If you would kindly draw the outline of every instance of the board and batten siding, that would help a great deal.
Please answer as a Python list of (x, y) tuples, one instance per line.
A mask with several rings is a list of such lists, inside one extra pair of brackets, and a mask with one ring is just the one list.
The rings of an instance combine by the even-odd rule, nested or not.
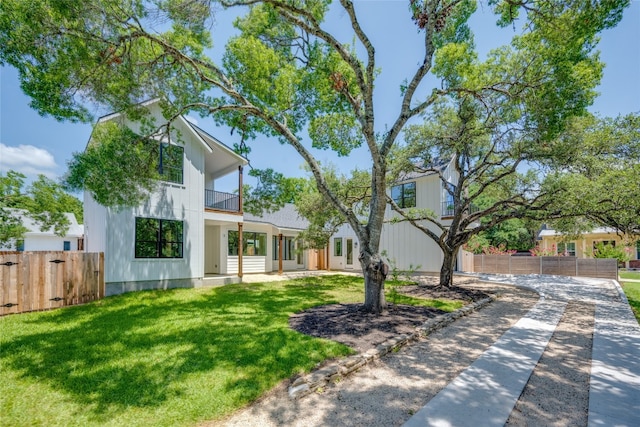
[[(178, 121), (174, 123), (184, 139), (180, 142), (175, 134), (171, 143), (176, 143), (184, 148), (183, 168), (183, 183), (160, 182), (157, 189), (143, 205), (134, 208), (114, 209), (101, 206), (85, 194), (85, 201), (89, 201), (85, 216), (88, 251), (105, 251), (105, 282), (131, 282), (196, 278), (202, 278), (204, 274), (204, 169), (205, 147), (192, 136), (184, 123)], [(142, 217), (184, 221), (183, 258), (175, 259), (135, 259), (135, 217)], [(125, 120), (125, 124), (136, 130), (136, 124)], [(159, 111), (154, 111), (154, 115), (160, 119)], [(106, 230), (104, 235), (97, 230)]]

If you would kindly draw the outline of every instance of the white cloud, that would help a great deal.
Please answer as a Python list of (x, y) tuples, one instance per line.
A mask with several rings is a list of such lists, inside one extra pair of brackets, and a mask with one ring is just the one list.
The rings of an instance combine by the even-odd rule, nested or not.
[(4, 172), (12, 170), (28, 175), (33, 175), (42, 174), (49, 177), (55, 176), (54, 169), (58, 167), (52, 154), (47, 150), (30, 145), (8, 146), (0, 142), (0, 170)]

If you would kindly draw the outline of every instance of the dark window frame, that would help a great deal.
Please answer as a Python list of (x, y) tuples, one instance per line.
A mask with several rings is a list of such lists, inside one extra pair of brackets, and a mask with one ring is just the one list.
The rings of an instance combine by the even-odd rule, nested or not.
[[(295, 237), (287, 236), (282, 235), (283, 247), (283, 261), (290, 261), (294, 260), (295, 250)], [(273, 260), (279, 260), (279, 235), (273, 235)]]
[(414, 181), (404, 183), (392, 186), (391, 191), (391, 197), (400, 208), (411, 208), (417, 206), (417, 201), (416, 182)]
[(71, 249), (71, 241), (63, 241), (63, 251), (70, 251)]
[[(576, 249), (577, 247), (576, 242), (571, 241), (573, 242), (559, 242), (557, 245), (557, 254), (560, 255), (565, 253), (565, 252), (570, 256), (576, 256)], [(573, 245), (573, 250), (568, 249), (568, 245)]]
[(337, 237), (335, 238), (334, 239), (334, 256), (337, 257), (342, 257), (343, 252), (342, 250), (343, 242), (341, 237)]
[[(134, 255), (136, 259), (182, 259), (184, 256), (184, 221), (157, 218), (135, 217), (135, 224)], [(145, 230), (143, 228), (143, 222), (147, 223), (148, 231), (155, 233), (143, 239), (141, 235)], [(173, 236), (175, 238), (166, 238)]]
[[(178, 184), (184, 184), (184, 147), (173, 144), (165, 143), (158, 143), (158, 171), (163, 181)], [(180, 154), (172, 158), (171, 151), (177, 150)], [(171, 164), (174, 161), (178, 161), (179, 158), (179, 166)]]
[[(249, 231), (247, 232), (243, 232), (243, 256), (254, 256), (267, 257), (267, 233), (253, 232)], [(238, 231), (234, 230), (228, 230), (228, 256), (238, 256)], [(257, 249), (257, 253), (250, 253), (250, 248)]]

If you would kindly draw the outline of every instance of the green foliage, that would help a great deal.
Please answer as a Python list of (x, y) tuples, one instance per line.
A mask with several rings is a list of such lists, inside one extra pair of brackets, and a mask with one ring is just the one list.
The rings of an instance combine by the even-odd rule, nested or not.
[[(345, 223), (345, 218), (334, 206), (319, 190), (313, 178), (309, 178), (307, 190), (300, 194), (295, 203), (299, 214), (309, 221), (309, 226), (300, 236), (310, 247), (321, 248), (325, 246), (331, 236), (338, 231), (339, 227)], [(353, 170), (349, 176), (339, 174), (332, 165), (323, 168), (323, 175), (327, 182), (327, 186), (340, 201), (361, 217), (365, 214), (369, 199), (370, 175), (367, 171)]]
[(610, 226), (629, 236), (640, 235), (640, 199), (636, 191), (640, 186), (640, 114), (636, 113), (614, 118), (599, 118), (595, 116), (587, 116), (575, 119), (565, 133), (558, 138), (556, 149), (558, 162), (563, 169), (547, 178), (562, 190), (553, 208), (571, 215), (552, 222), (554, 229), (573, 236), (599, 226)]
[(55, 234), (62, 236), (66, 233), (70, 224), (64, 213), (69, 212), (73, 213), (79, 223), (83, 223), (83, 211), (82, 202), (75, 197), (65, 192), (62, 185), (42, 175), (25, 189), (25, 183), (26, 175), (10, 170), (4, 176), (0, 173), (0, 244), (12, 244), (16, 239), (20, 239), (27, 230), (22, 224), (20, 216), (24, 215), (30, 217), (39, 227), (41, 231), (52, 229)]
[(311, 182), (303, 178), (290, 178), (269, 168), (264, 170), (252, 169), (249, 171), (249, 175), (258, 179), (258, 184), (254, 189), (249, 186), (245, 186), (244, 193), (244, 210), (258, 216), (265, 212), (274, 212), (281, 208), (286, 204), (297, 202), (304, 192), (310, 191)]
[(96, 125), (90, 142), (84, 153), (75, 153), (73, 158), (69, 163), (69, 171), (64, 181), (69, 188), (75, 190), (85, 189), (91, 192), (92, 197), (99, 203), (106, 206), (135, 206), (147, 198), (149, 194), (155, 187), (157, 180), (161, 178), (157, 170), (158, 160), (158, 142), (144, 139), (126, 127), (113, 122), (107, 122)]
[[(550, 201), (534, 194), (542, 185), (536, 172), (520, 173), (519, 165), (548, 161), (557, 137), (573, 116), (581, 116), (595, 97), (603, 66), (595, 49), (598, 32), (616, 25), (629, 1), (554, 0), (546, 1), (489, 1), (502, 25), (515, 24), (516, 16), (523, 25), (509, 45), (490, 51), (485, 60), (478, 59), (468, 21), (477, 8), (477, 1), (412, 1), (410, 7), (425, 48), (416, 54), (416, 69), (402, 86), (397, 117), (382, 132), (376, 113), (378, 100), (373, 97), (377, 72), (375, 48), (361, 25), (353, 2), (337, 2), (351, 27), (353, 44), (344, 44), (323, 25), (330, 4), (329, 0), (293, 0), (281, 1), (225, 0), (222, 6), (240, 6), (247, 13), (235, 21), (238, 33), (227, 42), (220, 65), (207, 56), (212, 45), (209, 30), (216, 2), (172, 0), (152, 1), (97, 0), (89, 2), (4, 0), (0, 6), (0, 62), (18, 68), (22, 89), (31, 97), (34, 109), (62, 120), (89, 120), (85, 101), (94, 102), (113, 111), (129, 111), (138, 102), (152, 97), (166, 100), (166, 117), (195, 110), (241, 132), (243, 142), (237, 147), (248, 153), (246, 141), (261, 135), (273, 136), (294, 148), (307, 163), (330, 215), (350, 224), (357, 235), (365, 264), (377, 257), (386, 204), (386, 183), (418, 164), (425, 171), (443, 159), (456, 158), (456, 172), (464, 172), (454, 196), (455, 215), (448, 238), (430, 234), (450, 256), (471, 236), (469, 225), (480, 218), (491, 218), (476, 229), (476, 233), (508, 219), (537, 215)], [(330, 149), (343, 156), (362, 144), (368, 148), (371, 160), (369, 181), (359, 204), (347, 204), (308, 147)], [(128, 169), (129, 177), (105, 165), (105, 170), (119, 178), (108, 195), (81, 172), (109, 157), (96, 153), (94, 158), (71, 165), (79, 171), (72, 184), (89, 188), (106, 204), (135, 203), (149, 186), (150, 167)], [(476, 216), (461, 217), (472, 210), (472, 202), (484, 193), (501, 194), (499, 201)], [(424, 114), (426, 125), (407, 127), (408, 121)], [(405, 131), (407, 145), (394, 152), (399, 136)], [(551, 181), (548, 194), (561, 188)], [(315, 223), (317, 231), (327, 230), (319, 221)], [(367, 307), (382, 299), (371, 296)], [(432, 90), (423, 86), (435, 78)]]
[(588, 254), (595, 258), (606, 259), (617, 259), (619, 263), (623, 263), (630, 260), (632, 257), (631, 253), (632, 247), (616, 246), (610, 244), (606, 244), (602, 242), (599, 242), (594, 245), (594, 249)]

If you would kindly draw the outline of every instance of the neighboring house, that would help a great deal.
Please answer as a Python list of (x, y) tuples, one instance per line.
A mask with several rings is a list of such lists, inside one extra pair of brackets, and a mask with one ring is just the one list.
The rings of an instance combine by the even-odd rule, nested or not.
[[(387, 206), (381, 238), (380, 251), (385, 253), (391, 264), (400, 270), (413, 270), (423, 272), (438, 272), (442, 266), (443, 255), (438, 245), (428, 236), (406, 221), (390, 222), (392, 218), (400, 216)], [(401, 208), (431, 209), (446, 226), (453, 213), (453, 199), (436, 173), (410, 173), (390, 187), (390, 195)], [(359, 242), (350, 225), (344, 225), (331, 237), (330, 246), (329, 265), (331, 269), (346, 270), (360, 270), (359, 255)], [(452, 161), (440, 163), (439, 169), (449, 186), (456, 186), (457, 176)], [(458, 265), (461, 265), (461, 251), (458, 255)], [(432, 226), (433, 231), (438, 230)]]
[[(580, 238), (567, 241), (563, 235), (555, 230), (551, 229), (542, 229), (538, 235), (541, 248), (546, 250), (553, 251), (560, 255), (563, 254), (580, 258), (592, 258), (592, 253), (596, 244), (601, 242), (615, 246), (625, 245), (625, 243), (622, 237), (616, 233), (614, 229), (605, 227), (601, 227), (593, 230), (587, 233), (583, 233)], [(640, 259), (640, 240), (636, 244), (629, 249), (632, 261)]]
[[(165, 178), (146, 203), (134, 208), (108, 208), (97, 203), (88, 192), (84, 194), (86, 250), (90, 252), (104, 252), (106, 295), (144, 289), (161, 289), (173, 287), (196, 287), (225, 283), (239, 282), (244, 273), (252, 273), (278, 271), (279, 263), (274, 254), (274, 236), (283, 235), (284, 255), (283, 270), (306, 268), (305, 257), (299, 258), (293, 250), (298, 247), (295, 238), (304, 225), (292, 217), (290, 209), (260, 218), (243, 214), (242, 195), (218, 191), (216, 184), (222, 178), (233, 180), (233, 173), (238, 177), (237, 188), (241, 189), (243, 168), (249, 162), (215, 138), (182, 117), (178, 117), (173, 124), (180, 137), (172, 133), (170, 140), (158, 138), (161, 173)], [(138, 132), (138, 124), (117, 113), (100, 118), (98, 123), (116, 120)], [(143, 104), (159, 124), (165, 122), (157, 101), (150, 101)], [(243, 250), (238, 249), (241, 235)]]
[(74, 213), (66, 213), (64, 214), (69, 222), (69, 227), (64, 236), (60, 236), (56, 235), (52, 228), (47, 230), (41, 231), (40, 226), (31, 218), (23, 214), (20, 215), (22, 224), (28, 231), (24, 234), (22, 238), (12, 243), (11, 246), (0, 246), (0, 250), (21, 251), (74, 251), (83, 249), (84, 228), (82, 224), (78, 224)]

